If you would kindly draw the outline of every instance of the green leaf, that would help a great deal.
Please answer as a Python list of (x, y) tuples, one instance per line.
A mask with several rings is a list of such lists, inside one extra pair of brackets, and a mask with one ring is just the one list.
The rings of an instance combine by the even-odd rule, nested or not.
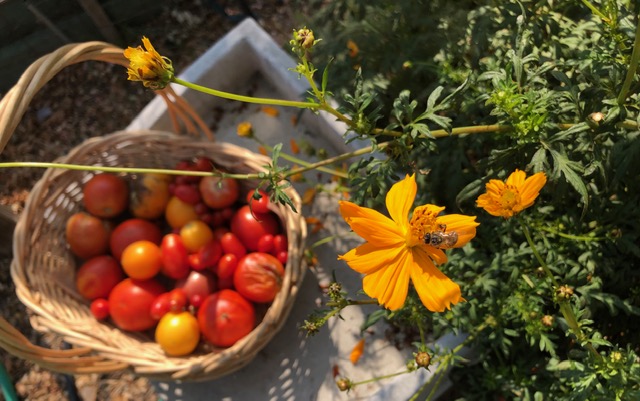
[(367, 315), (365, 320), (360, 327), (360, 331), (363, 332), (381, 320), (388, 317), (388, 311), (385, 309), (379, 309)]
[(559, 151), (549, 147), (547, 149), (551, 155), (554, 161), (552, 176), (557, 179), (562, 174), (567, 182), (579, 193), (583, 206), (583, 217), (586, 212), (589, 200), (587, 187), (578, 173), (583, 173), (583, 168), (579, 163), (569, 160), (561, 146)]

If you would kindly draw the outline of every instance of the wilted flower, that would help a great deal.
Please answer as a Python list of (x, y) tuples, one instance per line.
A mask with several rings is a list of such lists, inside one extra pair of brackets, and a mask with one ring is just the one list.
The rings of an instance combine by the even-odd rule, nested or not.
[(492, 215), (509, 218), (517, 214), (528, 207), (532, 206), (540, 191), (546, 182), (546, 175), (542, 172), (537, 173), (526, 179), (526, 172), (517, 169), (504, 181), (492, 179), (486, 185), (486, 192), (478, 197), (477, 202), (477, 206), (482, 208)]
[(171, 61), (167, 58), (160, 55), (155, 49), (148, 38), (143, 37), (142, 40), (145, 50), (140, 46), (135, 48), (129, 47), (124, 50), (124, 56), (131, 62), (127, 70), (128, 74), (128, 79), (132, 81), (142, 81), (144, 86), (155, 90), (162, 89), (171, 82), (174, 76), (174, 70)]
[(352, 40), (348, 40), (346, 45), (349, 51), (349, 57), (353, 58), (357, 56), (359, 52), (359, 48), (356, 43)]
[(345, 201), (340, 202), (340, 212), (353, 231), (367, 241), (338, 258), (344, 260), (352, 269), (365, 275), (363, 282), (363, 288), (366, 294), (377, 299), (380, 304), (391, 310), (395, 310), (403, 306), (408, 292), (409, 282), (412, 282), (423, 304), (431, 311), (440, 312), (463, 300), (459, 286), (436, 268), (434, 263), (439, 264), (447, 262), (447, 256), (442, 249), (463, 246), (476, 235), (476, 228), (479, 224), (475, 220), (475, 216), (468, 216), (457, 214), (438, 216), (445, 208), (429, 204), (416, 207), (410, 221), (409, 215), (417, 190), (415, 175), (407, 175), (405, 179), (393, 185), (386, 197), (386, 205), (391, 219), (374, 210)]

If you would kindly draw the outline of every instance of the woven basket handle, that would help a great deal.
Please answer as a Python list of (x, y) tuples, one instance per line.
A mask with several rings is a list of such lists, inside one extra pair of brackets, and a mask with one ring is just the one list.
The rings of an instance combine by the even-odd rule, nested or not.
[[(28, 69), (24, 72), (16, 84), (0, 101), (0, 153), (2, 152), (36, 93), (62, 69), (73, 64), (85, 61), (99, 61), (128, 66), (128, 61), (123, 54), (123, 49), (105, 42), (94, 41), (82, 43), (72, 44), (61, 47), (53, 52), (43, 56), (30, 65)], [(188, 103), (167, 86), (164, 90), (155, 92), (166, 100), (176, 133), (181, 131), (180, 126), (183, 125), (186, 131), (195, 134), (204, 134), (213, 141), (213, 136), (210, 130)]]
[[(62, 69), (73, 64), (85, 61), (100, 61), (127, 66), (128, 62), (123, 53), (123, 49), (104, 42), (93, 41), (84, 43), (66, 45), (40, 58), (30, 65), (17, 82), (0, 101), (0, 153), (2, 152), (25, 113), (31, 101), (38, 91)], [(52, 371), (71, 373), (102, 373), (124, 369), (129, 365), (89, 354), (93, 351), (89, 348), (78, 348), (63, 350), (54, 350), (35, 345), (0, 315), (0, 347), (15, 356), (35, 363)], [(188, 132), (199, 135), (204, 134), (213, 141), (213, 135), (206, 125), (188, 103), (167, 86), (164, 90), (155, 92), (166, 101), (176, 134), (180, 132), (182, 127)]]

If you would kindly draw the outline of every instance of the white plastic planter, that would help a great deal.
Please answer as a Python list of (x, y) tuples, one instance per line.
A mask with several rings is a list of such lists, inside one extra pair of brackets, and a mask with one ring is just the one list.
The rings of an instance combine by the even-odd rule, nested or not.
[[(349, 307), (341, 315), (343, 319), (333, 319), (316, 335), (307, 339), (299, 327), (320, 304), (322, 298), (319, 282), (328, 279), (333, 271), (352, 297), (361, 289), (361, 277), (337, 259), (337, 255), (345, 253), (359, 243), (358, 239), (348, 234), (349, 229), (339, 215), (336, 200), (326, 195), (319, 195), (311, 208), (304, 209), (305, 215), (320, 217), (325, 227), (317, 236), (311, 235), (307, 244), (333, 234), (343, 234), (343, 239), (316, 248), (321, 267), (307, 275), (287, 323), (267, 347), (261, 351), (250, 365), (224, 378), (204, 383), (154, 383), (160, 399), (192, 401), (203, 400), (245, 401), (264, 400), (401, 400), (409, 398), (433, 374), (425, 370), (359, 386), (348, 393), (339, 392), (335, 384), (335, 372), (356, 382), (404, 370), (413, 353), (411, 349), (398, 350), (386, 339), (383, 325), (374, 325), (373, 334), (367, 334), (365, 352), (356, 366), (349, 361), (350, 352), (360, 338), (359, 329), (367, 314), (376, 308)], [(225, 91), (294, 100), (305, 99), (306, 82), (289, 69), (295, 67), (295, 62), (254, 20), (246, 19), (213, 46), (179, 76), (185, 80)], [(255, 151), (258, 147), (254, 140), (237, 137), (236, 128), (241, 121), (252, 122), (257, 136), (270, 145), (282, 143), (284, 152), (290, 153), (290, 139), (295, 138), (298, 143), (307, 143), (316, 148), (324, 148), (331, 156), (350, 150), (344, 143), (345, 127), (327, 114), (279, 107), (280, 115), (274, 117), (262, 112), (260, 105), (228, 101), (175, 86), (176, 91), (183, 96), (208, 123), (215, 123), (216, 140), (238, 144)], [(128, 128), (171, 130), (171, 124), (163, 101), (157, 97), (144, 109)], [(455, 347), (462, 340), (454, 336), (447, 336), (436, 342), (442, 348)], [(448, 387), (445, 380), (438, 393)], [(295, 126), (292, 122), (293, 117), (299, 121)], [(302, 193), (304, 185), (297, 189)]]

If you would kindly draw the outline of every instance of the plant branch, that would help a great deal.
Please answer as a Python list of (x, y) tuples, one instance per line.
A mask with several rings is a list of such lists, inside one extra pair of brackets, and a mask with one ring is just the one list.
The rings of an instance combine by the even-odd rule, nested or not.
[(634, 77), (636, 73), (640, 59), (640, 17), (637, 22), (636, 29), (635, 38), (628, 70), (626, 76), (619, 94), (617, 100), (618, 105), (622, 105), (626, 98)]

